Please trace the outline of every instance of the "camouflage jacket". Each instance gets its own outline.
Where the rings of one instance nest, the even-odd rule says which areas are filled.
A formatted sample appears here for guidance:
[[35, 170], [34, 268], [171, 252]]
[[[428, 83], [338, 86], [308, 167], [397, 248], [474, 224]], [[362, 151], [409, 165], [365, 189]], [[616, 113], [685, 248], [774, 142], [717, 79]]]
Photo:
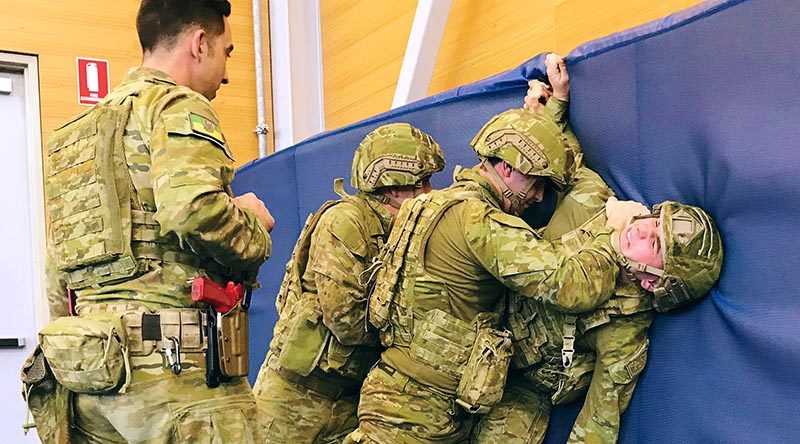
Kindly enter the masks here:
[[[376, 344], [375, 333], [365, 331], [366, 289], [359, 282], [359, 277], [379, 253], [390, 231], [393, 215], [376, 199], [361, 192], [353, 198], [363, 200], [373, 214], [366, 214], [357, 206], [346, 201], [332, 208], [322, 215], [318, 225], [312, 236], [307, 269], [302, 279], [303, 290], [317, 294], [324, 323], [339, 342], [345, 345]], [[370, 219], [378, 219], [378, 224], [366, 223]]]
[[[119, 171], [114, 174], [129, 174], [134, 189], [132, 207], [155, 213], [155, 235], [180, 249], [234, 271], [254, 275], [271, 252], [271, 239], [254, 214], [235, 205], [230, 185], [234, 175], [234, 161], [220, 128], [218, 116], [207, 99], [187, 87], [179, 86], [162, 71], [141, 67], [131, 71], [123, 82], [111, 91], [104, 101], [125, 99], [131, 101], [131, 112], [123, 134], [127, 171]], [[136, 257], [141, 272], [124, 281], [77, 290], [77, 307], [79, 311], [90, 304], [124, 302], [156, 310], [162, 307], [186, 307], [192, 305], [189, 280], [205, 271], [201, 268], [161, 259]], [[47, 280], [47, 294], [53, 318], [66, 314], [66, 293], [64, 279], [52, 264], [53, 251], [48, 253]]]

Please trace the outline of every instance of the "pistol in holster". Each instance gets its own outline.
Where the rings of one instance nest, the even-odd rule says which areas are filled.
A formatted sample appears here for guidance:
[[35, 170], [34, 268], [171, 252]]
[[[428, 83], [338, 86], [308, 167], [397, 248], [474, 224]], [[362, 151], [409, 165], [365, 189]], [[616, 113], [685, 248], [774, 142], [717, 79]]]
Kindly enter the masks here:
[[206, 332], [207, 340], [206, 363], [206, 380], [207, 386], [212, 388], [216, 387], [222, 382], [226, 382], [235, 377], [247, 376], [249, 370], [248, 331], [248, 322], [247, 311], [249, 307], [251, 296], [251, 288], [246, 288], [244, 284], [229, 282], [225, 288], [206, 277], [200, 276], [192, 281], [192, 299], [197, 302], [203, 302], [207, 304], [207, 323]]

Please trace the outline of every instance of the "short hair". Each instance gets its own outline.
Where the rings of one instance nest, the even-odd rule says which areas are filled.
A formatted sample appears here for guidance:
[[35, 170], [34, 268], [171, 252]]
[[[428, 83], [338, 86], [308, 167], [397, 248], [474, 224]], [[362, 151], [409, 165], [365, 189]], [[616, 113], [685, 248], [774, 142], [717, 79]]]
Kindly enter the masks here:
[[228, 17], [231, 12], [231, 3], [227, 0], [142, 0], [136, 19], [136, 26], [139, 39], [143, 52], [149, 52], [161, 46], [171, 46], [179, 35], [192, 26], [198, 26], [203, 29], [213, 38], [224, 33], [224, 17]]

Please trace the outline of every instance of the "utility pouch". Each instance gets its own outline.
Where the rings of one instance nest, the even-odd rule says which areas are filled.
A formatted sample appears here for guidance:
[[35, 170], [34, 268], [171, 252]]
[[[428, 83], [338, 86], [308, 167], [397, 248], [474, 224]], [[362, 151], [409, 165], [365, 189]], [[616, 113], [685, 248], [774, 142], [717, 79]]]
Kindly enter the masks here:
[[[322, 315], [315, 306], [315, 301], [310, 298], [307, 298], [294, 306], [294, 312], [287, 318], [290, 323], [285, 341], [278, 357], [278, 363], [280, 367], [307, 377], [318, 364], [330, 336], [330, 330], [322, 323]], [[304, 303], [307, 299], [309, 303]]]
[[347, 378], [363, 380], [371, 368], [378, 360], [380, 356], [381, 349], [377, 347], [372, 347], [365, 345], [351, 346], [342, 344], [331, 335], [325, 355], [325, 358], [320, 361], [320, 368], [324, 371], [332, 371]]
[[456, 393], [456, 403], [469, 412], [481, 414], [488, 412], [490, 408], [500, 402], [506, 382], [512, 351], [511, 332], [489, 328], [481, 328], [478, 332], [465, 369], [458, 386]]
[[553, 405], [557, 405], [570, 403], [576, 400], [588, 390], [594, 372], [596, 359], [594, 354], [586, 353], [575, 353], [573, 357], [572, 365], [570, 367], [561, 369], [562, 374], [555, 392], [551, 397]]
[[249, 371], [248, 328], [248, 319], [247, 312], [241, 308], [241, 304], [225, 314], [219, 315], [218, 335], [218, 344], [220, 367], [220, 371], [223, 376], [230, 377], [234, 377], [247, 376]]
[[35, 427], [42, 444], [67, 444], [71, 441], [69, 435], [71, 420], [71, 392], [57, 382], [47, 363], [40, 347], [38, 346], [26, 360], [21, 370], [21, 375], [23, 394], [28, 410], [32, 414], [35, 424], [27, 423], [23, 425], [26, 434], [29, 429]]
[[130, 381], [131, 372], [127, 344], [126, 331], [123, 326], [120, 313], [94, 313], [81, 317], [62, 317], [51, 323], [39, 332], [39, 338], [42, 350], [56, 380], [70, 391], [83, 394], [102, 394], [117, 391], [124, 393]]

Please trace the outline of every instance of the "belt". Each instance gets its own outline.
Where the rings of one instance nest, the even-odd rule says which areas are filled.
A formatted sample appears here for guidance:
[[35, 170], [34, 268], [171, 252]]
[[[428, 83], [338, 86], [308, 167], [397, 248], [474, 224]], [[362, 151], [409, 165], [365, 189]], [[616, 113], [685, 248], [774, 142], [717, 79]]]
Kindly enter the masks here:
[[289, 370], [278, 367], [271, 369], [283, 378], [293, 383], [315, 392], [331, 400], [336, 400], [347, 396], [359, 394], [360, 384], [353, 381], [347, 381], [343, 384], [339, 381], [330, 381], [335, 378], [328, 374], [323, 372], [319, 369], [314, 369], [308, 376], [304, 376]]

